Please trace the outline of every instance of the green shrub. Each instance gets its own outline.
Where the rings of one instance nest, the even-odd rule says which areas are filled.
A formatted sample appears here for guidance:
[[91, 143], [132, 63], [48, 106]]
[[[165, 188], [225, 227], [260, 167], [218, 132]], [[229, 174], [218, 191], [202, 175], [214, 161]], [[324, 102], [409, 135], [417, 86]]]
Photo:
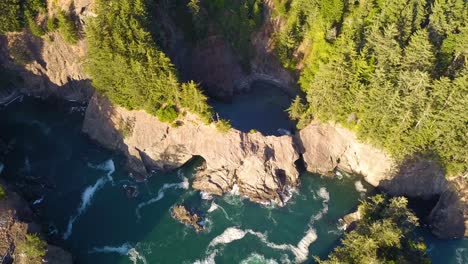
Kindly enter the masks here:
[[221, 119], [216, 122], [216, 127], [218, 131], [222, 133], [226, 133], [230, 131], [231, 127], [231, 124], [229, 120], [228, 120]]
[[34, 36], [38, 37], [42, 37], [45, 33], [45, 32], [41, 25], [38, 25], [33, 17], [29, 16], [27, 16], [28, 26], [30, 31]]
[[51, 32], [57, 30], [58, 28], [58, 22], [57, 18], [53, 17], [48, 17], [47, 20], [46, 24], [47, 28], [47, 30]]
[[256, 129], [250, 129], [249, 132], [249, 134], [254, 134], [258, 132]]
[[17, 246], [17, 250], [21, 253], [26, 255], [29, 258], [33, 258], [44, 257], [46, 253], [47, 243], [39, 238], [37, 235], [33, 234], [27, 234], [26, 236], [26, 240], [21, 243]]
[[79, 37], [78, 33], [78, 29], [74, 21], [71, 16], [71, 14], [66, 12], [62, 10], [58, 14], [57, 21], [58, 19], [58, 29], [65, 41], [71, 44], [76, 44], [78, 41]]
[[166, 122], [171, 123], [177, 119], [178, 115], [178, 114], [176, 110], [173, 106], [166, 106], [168, 107], [161, 108], [156, 111], [156, 115], [162, 122]]
[[133, 133], [133, 131], [135, 123], [135, 119], [133, 118], [121, 118], [119, 121], [118, 126], [118, 130], [121, 135], [125, 138], [126, 138], [130, 137]]
[[6, 198], [7, 195], [5, 190], [3, 186], [1, 184], [0, 187], [0, 200]]

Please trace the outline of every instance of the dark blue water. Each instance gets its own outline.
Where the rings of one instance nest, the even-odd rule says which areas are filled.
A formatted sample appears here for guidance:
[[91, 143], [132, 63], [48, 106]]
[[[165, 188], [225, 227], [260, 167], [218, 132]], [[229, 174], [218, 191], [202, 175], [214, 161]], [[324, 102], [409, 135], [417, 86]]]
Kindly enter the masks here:
[[294, 130], [294, 125], [289, 119], [286, 110], [290, 105], [291, 99], [287, 94], [278, 87], [268, 83], [259, 81], [252, 84], [251, 90], [247, 93], [241, 94], [234, 97], [231, 103], [221, 102], [209, 102], [221, 118], [230, 120], [233, 127], [244, 132], [250, 132], [252, 129], [260, 132], [265, 135], [280, 135], [285, 132], [278, 131], [278, 129], [285, 129], [289, 131]]
[[[170, 173], [155, 173], [147, 182], [139, 183], [130, 178], [124, 167], [124, 161], [119, 155], [105, 150], [91, 142], [81, 132], [84, 108], [67, 104], [48, 103], [28, 98], [22, 103], [17, 102], [0, 111], [0, 138], [12, 146], [11, 150], [1, 162], [6, 166], [1, 176], [16, 184], [39, 214], [50, 241], [67, 248], [75, 257], [77, 263], [98, 263], [103, 264], [126, 263], [292, 263], [299, 261], [312, 262], [312, 256], [325, 257], [338, 242], [343, 233], [339, 219], [345, 214], [352, 211], [369, 192], [358, 192], [356, 186], [360, 179], [344, 175], [338, 179], [330, 179], [307, 173], [301, 174], [301, 184], [285, 208], [255, 204], [234, 194], [229, 194], [222, 197], [210, 197], [190, 188], [199, 161], [195, 160], [181, 169]], [[435, 263], [468, 263], [467, 240], [440, 241], [424, 231], [430, 255]], [[175, 204], [185, 204], [204, 215], [207, 229], [199, 233], [173, 219], [169, 209]], [[140, 193], [136, 198], [130, 198], [123, 186], [135, 186]], [[371, 191], [370, 187], [364, 183], [365, 188]]]

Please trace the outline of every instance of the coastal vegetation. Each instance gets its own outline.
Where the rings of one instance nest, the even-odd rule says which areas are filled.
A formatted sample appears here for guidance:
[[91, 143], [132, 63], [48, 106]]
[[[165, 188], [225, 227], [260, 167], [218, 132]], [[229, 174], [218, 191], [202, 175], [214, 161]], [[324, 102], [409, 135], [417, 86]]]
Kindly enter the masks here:
[[298, 128], [306, 126], [312, 118], [323, 122], [335, 121], [357, 132], [360, 138], [385, 149], [398, 159], [417, 153], [429, 155], [443, 163], [449, 175], [454, 175], [468, 171], [468, 138], [466, 134], [468, 96], [468, 71], [467, 67], [468, 43], [468, 3], [462, 0], [441, 0], [355, 1], [333, 0], [314, 1], [298, 0], [289, 1], [275, 0], [276, 16], [285, 21], [285, 26], [276, 35], [276, 52], [283, 65], [287, 68], [300, 73], [299, 85], [307, 96], [303, 106], [297, 98], [289, 109], [291, 118], [298, 121]]
[[[264, 5], [262, 0], [209, 0], [205, 1], [195, 0], [174, 0], [169, 6], [165, 6], [172, 16], [176, 24], [183, 30], [186, 37], [196, 43], [197, 42], [204, 39], [208, 36], [222, 35], [234, 51], [244, 69], [248, 71], [250, 68], [250, 62], [254, 54], [251, 37], [253, 33], [259, 30], [263, 23], [263, 15]], [[162, 37], [161, 42], [166, 42]]]
[[223, 119], [219, 119], [216, 123], [216, 127], [218, 131], [222, 133], [226, 133], [230, 131], [231, 127], [232, 127], [230, 121], [228, 120]]
[[78, 31], [78, 29], [70, 13], [60, 10], [58, 13], [57, 17], [57, 21], [55, 23], [55, 18], [51, 18], [47, 21], [53, 21], [47, 24], [49, 28], [53, 30], [54, 29], [58, 29], [65, 41], [66, 41], [71, 44], [76, 44], [79, 38]]
[[41, 13], [45, 13], [46, 9], [46, 0], [4, 0], [0, 2], [0, 34], [7, 32], [11, 32], [20, 31], [25, 27], [29, 27], [32, 33], [36, 35], [43, 35], [44, 33], [41, 27], [36, 23], [36, 19], [37, 15]]
[[36, 259], [44, 257], [46, 253], [47, 243], [37, 236], [38, 235], [32, 234], [26, 234], [25, 240], [18, 244], [17, 249], [20, 253], [20, 254], [24, 254], [28, 259], [30, 261], [32, 261]]
[[176, 70], [170, 60], [161, 50], [152, 37], [147, 27], [150, 22], [144, 1], [134, 0], [124, 1], [110, 0], [112, 1], [97, 0], [96, 5], [97, 17], [89, 20], [86, 30], [86, 38], [88, 45], [88, 59], [86, 65], [87, 70], [92, 77], [93, 85], [99, 92], [105, 95], [114, 103], [129, 109], [142, 109], [149, 113], [158, 117], [161, 121], [174, 122], [183, 109], [188, 109], [196, 113], [207, 122], [211, 121], [211, 108], [207, 102], [207, 98], [201, 91], [196, 83], [192, 82], [180, 84]]
[[351, 264], [368, 263], [431, 263], [426, 253], [426, 246], [421, 238], [415, 236], [414, 231], [418, 225], [418, 219], [412, 211], [408, 207], [408, 202], [406, 198], [402, 197], [397, 197], [389, 199], [382, 195], [377, 195], [362, 202], [358, 209], [361, 217], [354, 230], [346, 234], [341, 241], [341, 245], [335, 248], [333, 252], [328, 256], [328, 260], [321, 261], [317, 259], [320, 264], [330, 264], [347, 263]]
[[0, 187], [0, 200], [1, 200], [5, 198], [6, 198], [7, 195], [5, 190], [3, 186], [1, 184]]

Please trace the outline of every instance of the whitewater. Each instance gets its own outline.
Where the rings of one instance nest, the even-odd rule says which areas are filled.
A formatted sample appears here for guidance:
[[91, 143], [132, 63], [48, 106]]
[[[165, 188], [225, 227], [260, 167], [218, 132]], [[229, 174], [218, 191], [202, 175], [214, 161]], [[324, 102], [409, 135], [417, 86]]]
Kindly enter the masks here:
[[87, 187], [84, 191], [81, 196], [81, 203], [77, 210], [77, 212], [74, 216], [70, 217], [65, 233], [63, 235], [63, 239], [66, 240], [69, 238], [72, 233], [73, 225], [78, 218], [84, 213], [91, 203], [94, 196], [95, 196], [96, 192], [103, 188], [107, 182], [113, 181], [112, 175], [115, 171], [115, 166], [114, 161], [110, 159], [101, 164], [95, 166], [91, 164], [88, 164], [89, 167], [107, 172], [106, 176], [103, 177], [97, 180], [95, 184]]

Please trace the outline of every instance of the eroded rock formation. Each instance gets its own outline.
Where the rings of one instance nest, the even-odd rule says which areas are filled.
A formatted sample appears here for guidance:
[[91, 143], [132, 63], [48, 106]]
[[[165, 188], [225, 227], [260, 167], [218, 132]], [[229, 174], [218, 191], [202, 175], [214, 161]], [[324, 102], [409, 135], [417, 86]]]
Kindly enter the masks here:
[[361, 143], [353, 132], [338, 125], [326, 124], [315, 121], [299, 132], [300, 139], [304, 162], [308, 171], [325, 175], [329, 175], [336, 170], [341, 170], [351, 173], [363, 175], [365, 180], [374, 186], [378, 186], [381, 181], [394, 175], [396, 164], [392, 158], [382, 151], [367, 144]]
[[468, 237], [468, 187], [467, 178], [460, 176], [449, 180], [444, 191], [442, 192], [438, 202], [429, 215], [429, 222], [431, 226], [431, 231], [438, 237], [442, 239], [451, 239], [455, 238]]
[[[91, 138], [111, 149], [124, 151], [129, 159], [129, 166], [136, 172], [144, 175], [152, 168], [167, 170], [179, 168], [195, 156], [202, 156], [206, 162], [205, 167], [199, 171], [193, 184], [193, 188], [220, 195], [230, 191], [236, 183], [239, 188], [240, 195], [244, 195], [257, 202], [266, 202], [273, 200], [282, 205], [282, 191], [288, 186], [295, 186], [298, 182], [298, 171], [295, 166], [295, 161], [299, 160], [299, 154], [295, 146], [294, 138], [290, 136], [264, 136], [259, 133], [245, 133], [232, 129], [226, 133], [222, 133], [217, 130], [214, 124], [206, 125], [194, 115], [187, 113], [179, 122], [180, 126], [174, 127], [167, 123], [162, 122], [143, 111], [129, 111], [121, 107], [113, 106], [105, 99], [95, 95], [90, 102], [86, 114], [83, 129]], [[123, 120], [132, 120], [131, 133], [124, 139], [119, 131], [119, 125]]]

